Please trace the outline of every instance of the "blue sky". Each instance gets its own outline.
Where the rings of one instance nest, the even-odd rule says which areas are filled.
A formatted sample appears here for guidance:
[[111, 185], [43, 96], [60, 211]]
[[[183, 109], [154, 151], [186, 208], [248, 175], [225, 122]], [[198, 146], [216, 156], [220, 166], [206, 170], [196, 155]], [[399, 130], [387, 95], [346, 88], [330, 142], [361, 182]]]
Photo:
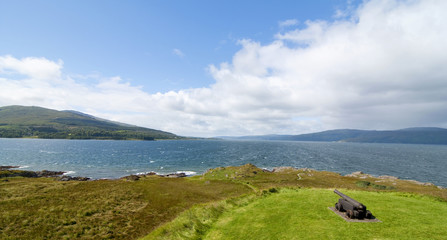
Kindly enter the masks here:
[[343, 0], [293, 1], [151, 1], [73, 1], [33, 1], [1, 0], [0, 5], [0, 34], [1, 38], [0, 55], [11, 55], [18, 58], [31, 56], [42, 57], [55, 61], [63, 59], [65, 72], [73, 74], [88, 74], [98, 72], [106, 76], [119, 76], [130, 81], [134, 84], [143, 86], [145, 90], [152, 93], [208, 86], [214, 81], [207, 71], [208, 65], [231, 61], [232, 57], [241, 47], [237, 42], [242, 39], [255, 39], [263, 44], [272, 41], [275, 34], [288, 29], [279, 26], [279, 22], [294, 18], [301, 24], [310, 19], [332, 20], [336, 9], [345, 9], [347, 3]]
[[0, 0], [0, 106], [15, 105], [32, 105], [61, 110], [70, 109], [117, 121], [163, 130], [186, 136], [252, 135], [259, 134], [296, 134], [341, 128], [374, 129], [382, 130], [421, 126], [447, 127], [447, 33], [447, 0], [374, 0], [260, 1], [98, 1]]

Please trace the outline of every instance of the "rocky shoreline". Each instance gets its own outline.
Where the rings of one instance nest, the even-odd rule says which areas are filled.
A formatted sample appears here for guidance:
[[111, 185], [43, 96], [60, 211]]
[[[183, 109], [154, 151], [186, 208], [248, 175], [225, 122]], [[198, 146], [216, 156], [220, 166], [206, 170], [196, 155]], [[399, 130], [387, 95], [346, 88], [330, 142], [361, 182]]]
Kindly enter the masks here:
[[13, 177], [23, 177], [32, 178], [51, 177], [55, 178], [60, 181], [84, 181], [91, 180], [90, 178], [84, 177], [74, 177], [66, 175], [63, 175], [67, 172], [59, 171], [50, 171], [46, 170], [38, 171], [18, 170], [14, 170], [12, 169], [21, 168], [18, 166], [0, 166], [0, 178]]
[[[75, 177], [67, 175], [63, 175], [67, 172], [61, 171], [53, 171], [45, 170], [39, 171], [17, 170], [13, 170], [19, 168], [21, 166], [0, 166], [0, 178], [13, 177], [41, 178], [42, 177], [51, 177], [56, 179], [60, 181], [82, 181], [95, 180], [87, 177], [78, 177], [80, 176]], [[162, 174], [158, 174], [154, 172], [149, 172], [144, 174], [132, 175], [121, 177], [120, 179], [132, 181], [138, 181], [141, 177], [152, 176], [156, 175], [160, 177], [175, 178], [187, 177], [188, 175], [182, 172], [178, 173]]]
[[[376, 177], [375, 177], [370, 174], [363, 173], [362, 171], [358, 171], [350, 174], [344, 175], [346, 177], [352, 177], [361, 179], [374, 178], [379, 179], [374, 182], [380, 183], [381, 182], [390, 182], [394, 184], [396, 180], [401, 180], [409, 182], [417, 185], [426, 186], [436, 186], [436, 185], [432, 183], [426, 182], [422, 182], [414, 180], [404, 180], [394, 176], [384, 175]], [[441, 186], [437, 186], [437, 187], [441, 189], [445, 189], [445, 188]]]
[[[88, 181], [93, 179], [86, 177], [76, 177], [64, 175], [67, 172], [59, 171], [52, 171], [44, 170], [40, 171], [12, 170], [13, 169], [20, 168], [20, 166], [0, 166], [0, 178], [13, 177], [26, 177], [31, 178], [52, 177], [60, 181]], [[404, 180], [394, 176], [384, 175], [376, 177], [370, 174], [363, 173], [362, 171], [357, 171], [343, 176], [346, 177], [350, 177], [360, 179], [375, 179], [374, 182], [377, 183], [387, 182], [396, 185], [396, 180], [406, 181], [413, 184], [424, 186], [435, 186], [440, 189], [446, 189], [442, 186], [437, 186], [433, 183], [416, 181], [417, 180]], [[119, 178], [120, 179], [130, 181], [138, 181], [140, 178], [150, 176], [156, 176], [170, 178], [181, 178], [189, 176], [184, 172], [165, 174], [159, 174], [155, 172], [146, 172], [148, 173], [134, 175], [130, 175]], [[317, 170], [309, 168], [302, 168], [300, 169], [292, 167], [283, 167], [276, 167], [271, 170], [263, 169], [263, 171], [281, 173], [292, 171], [303, 171], [297, 175], [300, 180], [304, 175], [309, 176], [313, 176], [312, 172], [316, 172]], [[213, 171], [213, 169], [211, 169], [206, 172]]]

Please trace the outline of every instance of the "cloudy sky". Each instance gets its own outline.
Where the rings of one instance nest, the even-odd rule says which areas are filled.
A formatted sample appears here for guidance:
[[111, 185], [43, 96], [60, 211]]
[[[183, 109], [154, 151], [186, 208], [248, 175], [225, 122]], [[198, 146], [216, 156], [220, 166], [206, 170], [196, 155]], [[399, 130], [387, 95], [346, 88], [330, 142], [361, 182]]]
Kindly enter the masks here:
[[109, 119], [167, 131], [187, 136], [251, 135], [258, 134], [298, 134], [338, 128], [379, 129], [395, 129], [418, 126], [447, 127], [447, 0], [395, 0], [348, 1], [336, 0], [304, 1], [128, 1], [44, 1], [0, 0], [0, 106], [15, 105], [33, 105], [61, 110], [72, 109]]

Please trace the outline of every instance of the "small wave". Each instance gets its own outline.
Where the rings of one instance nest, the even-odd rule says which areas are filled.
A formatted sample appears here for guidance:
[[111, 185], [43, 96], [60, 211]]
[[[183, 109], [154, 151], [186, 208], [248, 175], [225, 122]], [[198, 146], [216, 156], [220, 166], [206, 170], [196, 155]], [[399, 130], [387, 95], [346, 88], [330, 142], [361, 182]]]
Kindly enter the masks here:
[[25, 168], [29, 168], [31, 166], [24, 165], [26, 166], [20, 166], [17, 168], [21, 169]]
[[184, 173], [188, 176], [196, 175], [197, 173], [198, 172], [190, 171], [178, 171], [175, 173], [179, 174], [180, 173]]
[[160, 175], [160, 173], [151, 171], [149, 172], [141, 172], [134, 174], [137, 175], [145, 175], [151, 173], [155, 173], [156, 175]]
[[156, 161], [151, 160], [150, 163], [154, 163]]
[[41, 150], [38, 152], [43, 153], [51, 154], [55, 154], [58, 152], [51, 151]]
[[64, 175], [68, 175], [76, 173], [75, 171], [68, 171], [63, 174]]

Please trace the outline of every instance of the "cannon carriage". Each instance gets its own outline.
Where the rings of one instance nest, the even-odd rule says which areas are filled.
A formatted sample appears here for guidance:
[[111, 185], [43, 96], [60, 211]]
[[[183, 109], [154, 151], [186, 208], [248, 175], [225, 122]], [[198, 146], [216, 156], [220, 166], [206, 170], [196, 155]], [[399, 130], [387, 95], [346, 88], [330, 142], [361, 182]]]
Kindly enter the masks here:
[[335, 193], [341, 197], [335, 205], [335, 209], [339, 211], [340, 212], [346, 212], [347, 217], [351, 219], [373, 219], [374, 217], [371, 212], [367, 210], [366, 206], [361, 203], [342, 193], [335, 189], [334, 192]]

